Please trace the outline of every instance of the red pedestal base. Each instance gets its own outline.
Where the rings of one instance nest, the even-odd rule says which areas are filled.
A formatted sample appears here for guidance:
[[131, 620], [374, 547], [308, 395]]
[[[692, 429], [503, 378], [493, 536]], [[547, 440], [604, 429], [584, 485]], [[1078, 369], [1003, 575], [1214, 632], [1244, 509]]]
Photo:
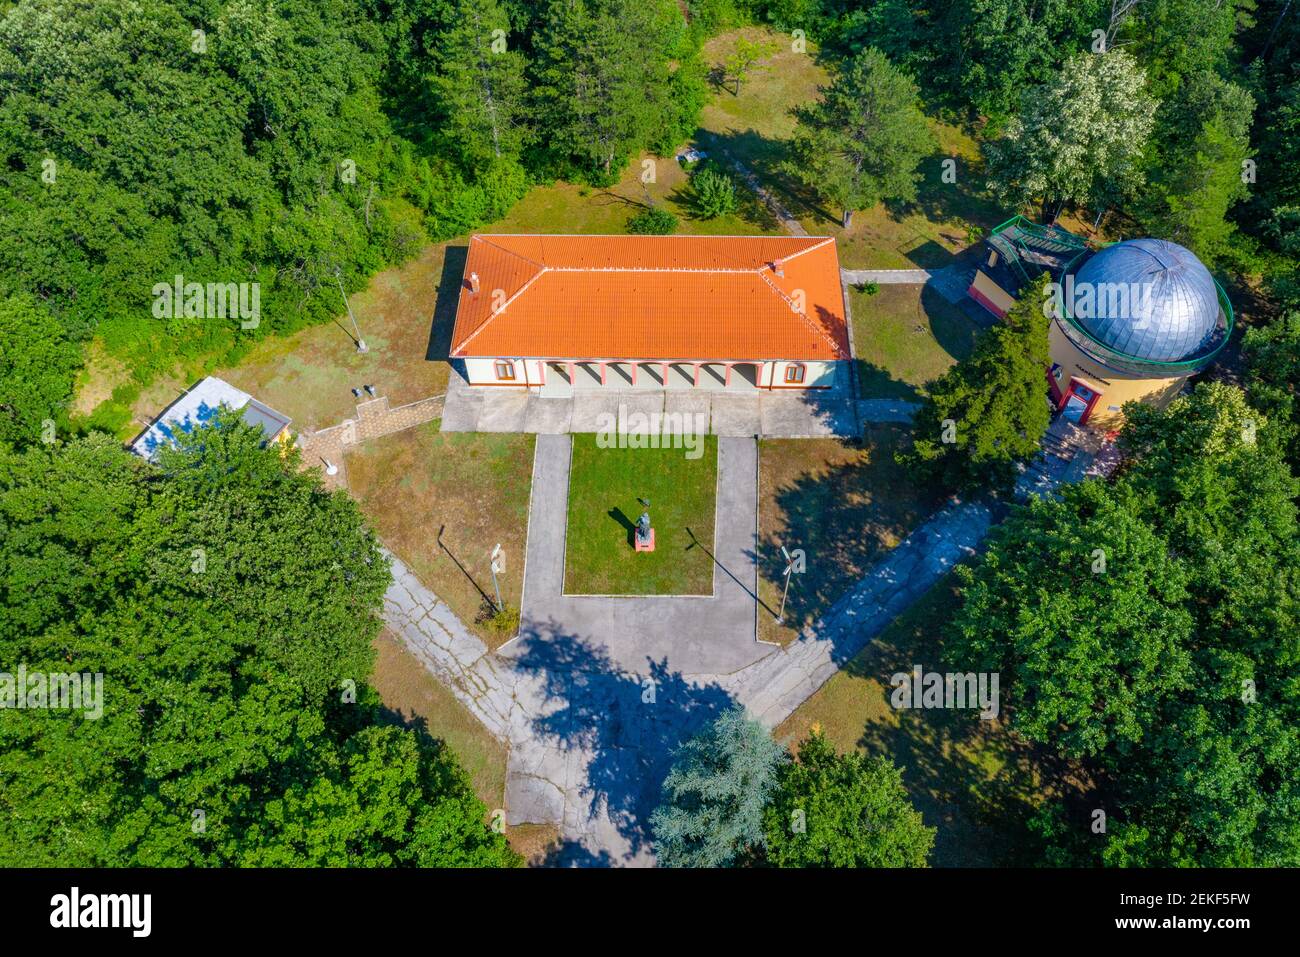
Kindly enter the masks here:
[[653, 528], [651, 528], [648, 537], [648, 541], [644, 542], [634, 532], [634, 544], [636, 552], [653, 552], [655, 547], [655, 533]]

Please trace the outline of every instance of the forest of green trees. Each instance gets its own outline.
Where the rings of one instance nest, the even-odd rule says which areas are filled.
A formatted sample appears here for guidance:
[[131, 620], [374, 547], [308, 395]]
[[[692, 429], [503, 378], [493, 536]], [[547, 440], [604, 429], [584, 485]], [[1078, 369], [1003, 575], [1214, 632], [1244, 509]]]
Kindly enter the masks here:
[[[1121, 439], [1130, 457], [1120, 476], [1014, 512], [964, 582], [966, 601], [955, 627], [967, 655], [1008, 676], [1011, 721], [1022, 735], [1090, 768], [1115, 823], [1108, 843], [1087, 842], [1086, 809], [1046, 806], [1035, 823], [1052, 863], [1268, 864], [1300, 862], [1299, 545], [1295, 511], [1300, 435], [1300, 12], [1284, 0], [22, 0], [0, 3], [0, 583], [0, 661], [128, 676], [92, 738], [78, 732], [79, 717], [22, 712], [0, 724], [1, 864], [518, 864], [447, 748], [386, 722], [368, 681], [387, 566], [357, 507], [229, 420], [149, 465], [112, 438], [129, 422], [122, 402], [80, 419], [71, 412], [74, 383], [92, 338], [125, 363], [136, 389], [192, 355], [234, 363], [258, 340], [325, 321], [377, 271], [501, 217], [534, 186], [560, 180], [607, 186], [642, 152], [666, 155], [691, 138], [711, 91], [701, 47], [718, 32], [752, 22], [809, 38], [834, 79], [817, 103], [790, 104], [799, 122], [784, 170], [850, 216], [882, 200], [915, 200], [916, 167], [929, 143], [925, 114], [967, 126], [982, 144], [987, 189], [1007, 207], [1051, 218], [1066, 209], [1191, 247], [1250, 308], [1232, 384], [1205, 384], [1165, 412], [1138, 411]], [[744, 830], [712, 844], [669, 806], [657, 823], [678, 862], [729, 862], [763, 844], [764, 814], [785, 813], [794, 795], [892, 802], [898, 842], [855, 848], [826, 833], [815, 851], [768, 840], [771, 863], [921, 862], [932, 838], [907, 811], [891, 768], [834, 757], [815, 738], [794, 766], [774, 753], [761, 769], [772, 804], [747, 807]], [[1005, 480], [1045, 428], [1031, 388], [1010, 391], [968, 453], [917, 444], [911, 464], [954, 488]], [[957, 416], [995, 381], [1033, 382], [1042, 323], [1023, 315], [937, 384], [924, 416]], [[154, 315], [153, 287], [180, 274], [190, 281], [261, 285], [260, 324]], [[1062, 545], [1111, 549], [1110, 576], [1081, 576]], [[734, 184], [701, 178], [695, 189], [724, 205]], [[1092, 615], [1090, 628], [1063, 649], [1062, 621]]]
[[[881, 61], [844, 76], [845, 95], [903, 99], [918, 86], [926, 109], [982, 125], [992, 189], [1009, 207], [1031, 202], [1119, 211], [1150, 234], [1174, 239], [1236, 274], [1260, 277], [1282, 308], [1300, 299], [1293, 261], [1300, 221], [1300, 81], [1296, 67], [1296, 18], [1285, 0], [1246, 3], [1217, 0], [689, 0], [394, 0], [306, 0], [29, 2], [8, 4], [0, 28], [0, 232], [11, 241], [0, 265], [1, 310], [48, 324], [49, 352], [96, 335], [146, 383], [180, 357], [203, 354], [234, 362], [255, 338], [287, 332], [337, 313], [336, 273], [354, 290], [379, 268], [412, 257], [426, 242], [457, 236], [501, 216], [534, 184], [559, 178], [609, 184], [641, 150], [664, 154], [690, 137], [709, 91], [700, 45], [722, 28], [752, 20], [811, 37], [831, 67], [869, 48]], [[890, 144], [924, 139], [916, 129], [857, 133], [866, 155], [890, 157], [870, 182], [846, 183], [828, 154], [848, 149], [832, 135], [851, 126], [842, 111], [792, 144], [797, 160], [833, 199], [849, 196], [860, 208], [883, 196], [911, 198], [909, 173], [919, 158]], [[195, 282], [259, 282], [260, 326], [151, 316], [151, 289], [179, 274]], [[0, 376], [37, 383], [45, 408], [35, 421], [6, 404], [7, 426], [28, 431], [48, 417], [65, 427], [75, 361], [58, 360], [34, 372], [15, 354], [0, 367]], [[108, 403], [91, 426], [122, 428], [123, 406]]]

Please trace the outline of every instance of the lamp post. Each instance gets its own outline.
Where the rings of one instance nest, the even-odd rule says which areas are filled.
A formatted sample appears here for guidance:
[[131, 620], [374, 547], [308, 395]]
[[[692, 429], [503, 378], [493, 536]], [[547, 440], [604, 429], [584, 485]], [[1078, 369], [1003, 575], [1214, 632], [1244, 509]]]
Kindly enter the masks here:
[[505, 557], [501, 546], [499, 542], [494, 548], [490, 557], [490, 565], [496, 597], [498, 611], [504, 611], [504, 604], [502, 600], [497, 576], [505, 571]]
[[347, 311], [350, 319], [354, 328], [357, 349], [358, 353], [364, 354], [368, 352], [368, 348], [361, 335], [347, 296], [344, 290], [341, 280], [341, 268], [336, 266], [334, 271], [337, 283]]
[[785, 546], [781, 546], [781, 552], [787, 563], [784, 573], [785, 577], [785, 581], [780, 609], [776, 621], [783, 624], [784, 616], [784, 611], [792, 574], [794, 567], [794, 560], [788, 551]]

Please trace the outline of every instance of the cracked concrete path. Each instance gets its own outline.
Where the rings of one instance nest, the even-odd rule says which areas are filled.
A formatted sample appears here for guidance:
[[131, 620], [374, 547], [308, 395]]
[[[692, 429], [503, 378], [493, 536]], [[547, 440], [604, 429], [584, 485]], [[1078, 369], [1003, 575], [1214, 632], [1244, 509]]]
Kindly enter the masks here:
[[841, 269], [842, 280], [847, 284], [856, 285], [872, 282], [879, 284], [928, 284], [950, 303], [958, 304], [966, 299], [974, 268], [965, 262], [958, 261], [943, 267], [929, 269]]
[[[510, 657], [494, 655], [396, 557], [384, 607], [385, 620], [427, 668], [509, 748], [505, 804], [508, 823], [557, 823], [563, 843], [551, 863], [570, 865], [653, 865], [649, 819], [676, 746], [737, 701], [768, 727], [775, 727], [960, 560], [977, 552], [995, 517], [986, 501], [954, 501], [913, 532], [795, 643], [729, 674], [681, 674], [662, 659], [631, 670], [613, 659], [603, 645], [555, 620], [537, 624]], [[1080, 454], [1072, 460], [1045, 454], [1023, 474], [1017, 493], [1052, 494], [1062, 483], [1081, 479], [1090, 455]]]

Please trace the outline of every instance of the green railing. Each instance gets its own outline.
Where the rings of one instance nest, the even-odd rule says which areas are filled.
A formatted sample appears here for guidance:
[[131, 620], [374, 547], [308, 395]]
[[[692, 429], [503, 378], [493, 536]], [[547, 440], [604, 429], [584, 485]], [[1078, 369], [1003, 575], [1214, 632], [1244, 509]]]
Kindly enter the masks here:
[[[1035, 224], [1018, 214], [993, 228], [988, 241], [1009, 263], [1023, 282], [1028, 283], [1048, 269], [1046, 265], [1034, 261], [1035, 250], [1023, 240], [1026, 236], [1043, 243], [1046, 252], [1067, 252], [1071, 250], [1085, 250], [1089, 247], [1086, 240], [1058, 227]], [[1010, 232], [1009, 236], [1003, 236], [1003, 232]], [[1030, 275], [1029, 267], [1034, 270]]]

